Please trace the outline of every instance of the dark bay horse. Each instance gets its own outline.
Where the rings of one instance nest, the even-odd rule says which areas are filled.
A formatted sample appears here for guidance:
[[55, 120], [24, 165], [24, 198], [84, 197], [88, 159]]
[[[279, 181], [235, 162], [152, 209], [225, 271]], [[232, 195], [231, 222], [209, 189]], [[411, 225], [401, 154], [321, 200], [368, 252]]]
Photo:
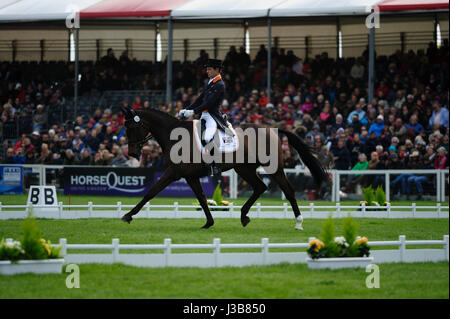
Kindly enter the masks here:
[[[185, 129], [189, 139], [193, 139], [193, 122], [178, 119], [164, 112], [154, 109], [141, 109], [133, 110], [129, 108], [121, 108], [125, 115], [125, 125], [129, 148], [129, 155], [139, 159], [142, 146], [153, 136], [161, 147], [163, 152], [165, 170], [163, 174], [137, 205], [122, 217], [123, 221], [130, 223], [133, 215], [137, 214], [145, 204], [171, 183], [184, 177], [196, 196], [206, 216], [206, 224], [201, 228], [209, 228], [215, 223], [207, 204], [207, 200], [204, 194], [200, 181], [200, 177], [209, 175], [209, 167], [202, 162], [198, 163], [191, 162], [175, 163], [171, 158], [171, 149], [179, 141], [170, 139], [171, 132], [175, 129]], [[240, 140], [239, 145], [246, 157], [244, 161], [234, 162], [223, 162], [219, 165], [222, 171], [233, 169], [253, 188], [253, 193], [241, 209], [241, 222], [244, 227], [249, 223], [250, 219], [247, 215], [251, 207], [261, 194], [265, 192], [267, 187], [258, 175], [256, 171], [262, 164], [258, 159], [251, 161], [249, 151], [252, 145], [248, 137], [236, 132]], [[302, 229], [302, 217], [295, 198], [295, 191], [284, 172], [280, 137], [269, 128], [253, 124], [244, 124], [240, 128], [251, 128], [263, 130], [266, 144], [272, 142], [276, 143], [275, 154], [271, 154], [277, 161], [277, 166], [274, 173], [270, 175], [278, 184], [291, 204], [296, 220], [296, 229]], [[323, 182], [329, 182], [329, 177], [318, 160], [313, 154], [312, 149], [296, 135], [290, 132], [278, 129], [278, 131], [287, 136], [289, 144], [293, 146], [299, 154], [302, 160], [309, 169], [315, 179], [316, 185], [320, 186]], [[197, 151], [191, 142], [191, 158], [193, 152]]]

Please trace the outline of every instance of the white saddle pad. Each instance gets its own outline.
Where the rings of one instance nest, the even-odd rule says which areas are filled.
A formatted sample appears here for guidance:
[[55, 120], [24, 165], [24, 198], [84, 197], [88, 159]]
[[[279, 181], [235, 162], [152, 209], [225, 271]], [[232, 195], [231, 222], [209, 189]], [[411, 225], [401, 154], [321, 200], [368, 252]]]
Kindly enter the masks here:
[[[222, 153], [229, 153], [234, 152], [238, 149], [239, 145], [239, 140], [236, 133], [234, 129], [230, 123], [228, 123], [228, 128], [233, 132], [234, 136], [229, 135], [218, 128], [215, 134], [219, 134], [219, 138], [220, 142], [219, 151]], [[195, 138], [196, 143], [198, 150], [205, 154], [209, 153], [205, 149], [201, 142], [201, 120], [193, 120], [193, 130]]]

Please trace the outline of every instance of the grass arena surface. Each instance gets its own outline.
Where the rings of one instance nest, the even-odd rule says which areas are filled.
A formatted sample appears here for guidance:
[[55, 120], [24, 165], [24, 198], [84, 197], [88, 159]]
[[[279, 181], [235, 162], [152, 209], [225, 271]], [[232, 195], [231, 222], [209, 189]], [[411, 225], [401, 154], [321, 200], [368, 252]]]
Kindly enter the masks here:
[[[380, 264], [380, 289], [366, 289], [365, 281], [368, 274], [364, 269], [322, 270], [309, 270], [306, 264], [286, 264], [266, 266], [211, 268], [140, 268], [122, 265], [80, 264], [80, 289], [68, 289], [64, 283], [68, 274], [48, 275], [30, 275], [0, 276], [0, 298], [296, 298], [449, 298], [449, 262], [439, 263]], [[200, 219], [136, 219], [129, 225], [118, 219], [38, 220], [44, 237], [55, 243], [61, 238], [67, 238], [68, 243], [88, 243], [92, 244], [111, 243], [112, 238], [119, 238], [121, 243], [163, 243], [164, 238], [171, 238], [173, 243], [212, 243], [213, 238], [221, 238], [221, 243], [259, 243], [263, 237], [268, 237], [270, 242], [307, 242], [309, 237], [318, 237], [324, 220], [304, 219], [304, 231], [294, 231], [295, 219], [254, 219], [243, 229], [238, 219], [215, 219], [215, 225], [209, 229], [200, 229], [205, 220]], [[449, 219], [354, 219], [359, 225], [358, 234], [366, 236], [371, 240], [397, 240], [399, 235], [406, 235], [407, 239], [441, 240], [444, 234], [449, 234]], [[140, 198], [130, 198], [73, 196], [70, 202], [74, 204], [86, 204], [90, 199], [95, 204], [110, 204], [121, 200], [123, 204], [135, 204]], [[0, 238], [10, 237], [20, 240], [22, 220], [2, 220], [0, 224]], [[154, 198], [152, 204], [170, 204], [177, 200], [180, 204], [192, 204], [195, 199]], [[18, 196], [0, 196], [3, 205], [26, 203], [26, 195]], [[264, 198], [258, 201], [265, 205], [277, 205], [283, 202], [279, 199]], [[342, 219], [336, 219], [336, 235], [341, 235]], [[237, 205], [241, 205], [247, 198], [232, 200]], [[62, 195], [57, 198], [67, 204], [68, 198]], [[436, 202], [422, 202], [417, 205], [432, 205]], [[396, 205], [407, 205], [409, 202], [395, 202]], [[314, 202], [328, 206], [331, 202]], [[173, 249], [173, 253], [189, 251]], [[354, 202], [342, 202], [346, 204], [358, 204]], [[308, 205], [309, 201], [298, 204]]]
[[[122, 204], [129, 205], [136, 205], [141, 199], [141, 197], [128, 196], [130, 197], [107, 196], [73, 195], [70, 198], [70, 204], [75, 205], [87, 205], [89, 201], [92, 201], [94, 205], [109, 204], [115, 204], [120, 201]], [[175, 202], [177, 202], [181, 205], [192, 205], [198, 201], [194, 198], [178, 198], [158, 197], [158, 196], [150, 201], [151, 204], [158, 205], [171, 205]], [[0, 202], [4, 205], [25, 205], [27, 201], [27, 194], [21, 195], [0, 195]], [[262, 196], [256, 201], [255, 206], [258, 201], [262, 205], [278, 205], [282, 206], [286, 202], [290, 208], [289, 202], [278, 197], [268, 197]], [[414, 202], [419, 206], [436, 205], [437, 201], [417, 201], [413, 199], [409, 201], [391, 201], [391, 205], [405, 205], [407, 206]], [[299, 206], [307, 206], [312, 202], [316, 205], [328, 206], [329, 205], [334, 205], [337, 203], [330, 201], [320, 201], [322, 200], [309, 201], [297, 200]], [[236, 206], [240, 206], [244, 204], [249, 197], [239, 197], [235, 199], [223, 198], [231, 202]], [[64, 205], [69, 205], [69, 196], [58, 194], [58, 201], [62, 201]], [[359, 205], [359, 201], [354, 201], [347, 200], [341, 201], [341, 205]], [[448, 206], [449, 202], [441, 203], [442, 206]]]
[[150, 298], [270, 298], [290, 298], [294, 299], [307, 298], [449, 298], [449, 265], [446, 261], [438, 263], [390, 264], [380, 264], [380, 288], [367, 288], [365, 282], [368, 275], [363, 269], [321, 270], [309, 270], [306, 264], [284, 264], [269, 266], [234, 268], [235, 267], [201, 269], [195, 268], [140, 268], [116, 264], [112, 265], [80, 264], [80, 288], [67, 289], [65, 283], [67, 274], [49, 275], [38, 275], [26, 274], [10, 276], [0, 276], [0, 298]]

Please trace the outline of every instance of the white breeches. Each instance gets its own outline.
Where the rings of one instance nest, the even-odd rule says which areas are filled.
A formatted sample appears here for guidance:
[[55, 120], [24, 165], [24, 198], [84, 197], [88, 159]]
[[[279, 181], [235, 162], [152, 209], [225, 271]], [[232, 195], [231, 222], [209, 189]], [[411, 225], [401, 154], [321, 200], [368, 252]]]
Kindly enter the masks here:
[[216, 122], [208, 112], [203, 112], [201, 116], [201, 119], [204, 119], [206, 122], [205, 127], [206, 125], [206, 128], [203, 134], [203, 139], [208, 143], [213, 138], [215, 133], [217, 129], [217, 124]]

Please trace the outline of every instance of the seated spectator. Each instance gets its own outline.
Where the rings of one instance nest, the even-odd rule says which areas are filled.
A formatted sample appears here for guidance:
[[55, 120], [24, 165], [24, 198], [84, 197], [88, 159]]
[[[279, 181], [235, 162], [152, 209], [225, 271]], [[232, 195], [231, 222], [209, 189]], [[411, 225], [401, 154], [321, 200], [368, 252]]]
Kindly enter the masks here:
[[439, 127], [442, 126], [446, 128], [450, 127], [449, 126], [449, 111], [446, 107], [441, 107], [439, 101], [433, 101], [433, 112], [429, 120], [429, 127], [432, 128], [435, 126]]
[[406, 125], [406, 129], [408, 130], [412, 129], [413, 130], [415, 135], [419, 134], [422, 131], [424, 131], [424, 127], [419, 123], [418, 122], [417, 115], [413, 114], [410, 118], [410, 122]]
[[447, 169], [449, 165], [447, 154], [448, 153], [444, 147], [440, 147], [438, 150], [438, 153], [434, 160], [434, 169]]
[[381, 114], [377, 116], [376, 121], [376, 122], [371, 125], [368, 132], [370, 135], [373, 131], [377, 137], [380, 136], [382, 131], [385, 126], [384, 122], [384, 118]]

